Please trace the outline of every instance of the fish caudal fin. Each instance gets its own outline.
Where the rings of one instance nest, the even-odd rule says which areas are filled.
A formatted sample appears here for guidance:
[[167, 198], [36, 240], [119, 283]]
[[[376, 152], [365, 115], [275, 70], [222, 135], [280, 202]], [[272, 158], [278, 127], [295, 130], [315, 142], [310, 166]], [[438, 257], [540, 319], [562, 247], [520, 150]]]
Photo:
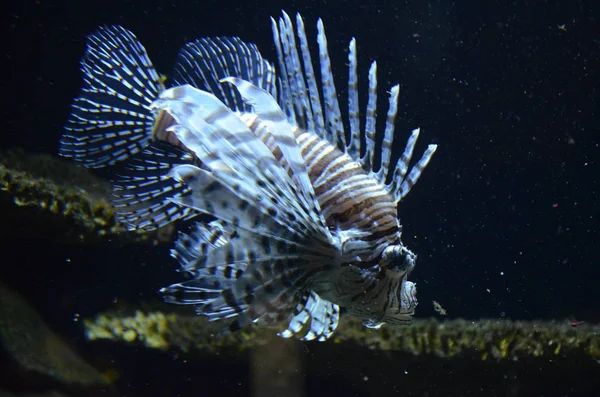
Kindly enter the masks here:
[[[268, 92], [241, 79], [227, 78], [224, 82], [236, 88], [243, 99], [267, 125], [289, 168], [289, 173], [263, 142], [242, 122], [236, 114], [213, 95], [187, 85], [170, 89], [161, 94], [154, 106], [169, 113], [177, 123], [170, 129], [204, 166], [180, 165], [171, 170], [169, 177], [186, 184], [191, 194], [170, 198], [175, 204], [215, 217], [216, 221], [199, 227], [192, 235], [184, 237], [176, 246], [173, 255], [178, 258], [184, 271], [192, 275], [192, 279], [163, 289], [168, 302], [196, 305], [198, 312], [212, 320], [235, 318], [230, 328], [234, 330], [250, 323], [271, 326], [290, 320], [290, 313], [297, 309], [311, 282], [337, 265], [340, 251], [324, 221], [291, 127]], [[315, 333], [323, 336], [326, 330]]]
[[[127, 161], [119, 176], [114, 182], [116, 199], [114, 201], [118, 218], [129, 230], [152, 230], [180, 219], [187, 220], [198, 213], [187, 207], [175, 204], [171, 199], [190, 193], [185, 183], [166, 176], [174, 166], [185, 164], [192, 164], [200, 166], [200, 162], [187, 152], [177, 147], [161, 142], [165, 141], [181, 146], [174, 135], [167, 129], [172, 119], [166, 112], [160, 112], [161, 117], [157, 120], [154, 135], [156, 140], [139, 154]], [[251, 111], [251, 106], [245, 102], [236, 88], [229, 84], [222, 84], [220, 80], [229, 76], [235, 76], [248, 81], [273, 95], [277, 93], [273, 67], [263, 59], [255, 45], [246, 43], [237, 38], [218, 37], [199, 39], [189, 43], [180, 51], [174, 72], [174, 85], [189, 85], [212, 94], [232, 111]]]
[[72, 106], [72, 112], [65, 127], [65, 132], [61, 139], [59, 154], [65, 157], [71, 158], [90, 168], [98, 168], [115, 164], [128, 158], [147, 147], [152, 137], [155, 120], [150, 105], [164, 88], [160, 78], [149, 59], [144, 48], [137, 39], [134, 34], [119, 26], [107, 26], [100, 29], [88, 37], [87, 50], [81, 62], [81, 69], [84, 74], [84, 85]]

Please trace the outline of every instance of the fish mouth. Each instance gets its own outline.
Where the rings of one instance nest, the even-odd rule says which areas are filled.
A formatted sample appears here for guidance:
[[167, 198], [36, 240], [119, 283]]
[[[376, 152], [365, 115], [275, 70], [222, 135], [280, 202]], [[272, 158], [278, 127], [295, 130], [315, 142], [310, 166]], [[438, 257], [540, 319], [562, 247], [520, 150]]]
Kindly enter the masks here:
[[388, 308], [381, 319], [381, 322], [392, 325], [407, 326], [411, 324], [416, 307], [418, 303], [416, 296], [417, 291], [416, 288], [416, 284], [407, 280], [405, 275], [400, 285], [399, 298], [400, 303], [399, 307], [393, 308]]

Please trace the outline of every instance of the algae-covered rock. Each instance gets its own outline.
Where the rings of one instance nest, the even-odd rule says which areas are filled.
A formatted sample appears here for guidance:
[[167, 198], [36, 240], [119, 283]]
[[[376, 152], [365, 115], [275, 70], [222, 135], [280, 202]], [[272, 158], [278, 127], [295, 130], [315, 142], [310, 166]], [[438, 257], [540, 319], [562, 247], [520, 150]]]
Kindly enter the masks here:
[[[344, 318], [331, 340], [325, 343], [349, 345], [362, 348], [384, 351], [395, 351], [419, 355], [428, 355], [446, 358], [456, 358], [475, 355], [483, 360], [525, 359], [531, 357], [575, 357], [600, 358], [600, 326], [588, 325], [574, 328], [565, 323], [534, 321], [483, 320], [473, 321], [459, 320], [440, 321], [432, 319], [416, 319], [410, 327], [395, 327], [385, 326], [377, 330], [366, 329], [356, 319]], [[251, 330], [219, 337], [219, 331], [224, 325], [217, 323], [210, 323], [203, 317], [157, 312], [146, 313], [139, 311], [131, 316], [114, 313], [106, 313], [85, 321], [86, 334], [89, 340], [106, 339], [141, 344], [151, 348], [166, 349], [175, 348], [187, 351], [196, 349], [205, 350], [214, 350], [220, 347], [234, 347], [243, 349], [267, 343], [274, 330]]]
[[46, 154], [27, 154], [20, 151], [0, 152], [0, 209], [7, 215], [0, 225], [0, 236], [20, 236], [30, 239], [37, 238], [62, 242], [96, 242], [117, 238], [122, 242], [147, 242], [156, 243], [170, 240], [173, 231], [173, 227], [166, 227], [151, 233], [142, 233], [126, 231], [117, 221], [114, 210], [110, 202], [111, 190], [109, 182], [96, 176], [88, 170], [71, 163]]

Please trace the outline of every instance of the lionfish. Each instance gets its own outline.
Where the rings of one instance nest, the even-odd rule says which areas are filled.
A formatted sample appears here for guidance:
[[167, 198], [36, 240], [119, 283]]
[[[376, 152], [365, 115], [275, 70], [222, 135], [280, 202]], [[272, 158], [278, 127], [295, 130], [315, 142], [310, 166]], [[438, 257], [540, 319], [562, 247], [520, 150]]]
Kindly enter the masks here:
[[190, 234], [180, 233], [171, 254], [180, 264], [180, 270], [190, 275], [187, 280], [161, 289], [167, 302], [195, 306], [197, 312], [213, 320], [230, 319], [228, 329], [233, 331], [250, 324], [282, 328], [281, 337], [301, 336], [305, 340], [327, 340], [337, 327], [341, 310], [361, 318], [365, 326], [378, 328], [383, 323], [398, 325], [409, 324], [417, 304], [415, 284], [406, 279], [415, 265], [416, 255], [403, 245], [397, 207], [419, 178], [437, 147], [430, 144], [418, 162], [408, 171], [419, 130], [413, 130], [398, 161], [391, 161], [400, 86], [392, 86], [382, 140], [376, 140], [377, 84], [375, 61], [368, 72], [368, 97], [362, 130], [360, 126], [356, 40], [349, 43], [348, 114], [344, 121], [334, 83], [323, 22], [317, 22], [319, 85], [302, 18], [297, 14], [296, 28], [285, 11], [278, 20], [271, 19], [278, 64], [277, 75], [274, 66], [262, 57], [257, 47], [236, 37], [202, 38], [187, 44], [178, 55], [171, 88], [166, 88], [136, 36], [120, 26], [102, 27], [88, 37], [88, 46], [81, 63], [85, 84], [75, 101], [60, 144], [60, 154], [93, 169], [123, 163], [113, 184], [119, 220], [130, 230], [152, 230], [179, 220], [194, 220]]

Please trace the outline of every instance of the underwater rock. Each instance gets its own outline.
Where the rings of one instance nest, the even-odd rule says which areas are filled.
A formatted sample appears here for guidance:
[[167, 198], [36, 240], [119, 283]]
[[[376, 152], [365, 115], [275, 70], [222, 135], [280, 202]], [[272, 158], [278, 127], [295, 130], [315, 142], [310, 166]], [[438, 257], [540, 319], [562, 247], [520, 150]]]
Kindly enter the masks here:
[[[343, 318], [337, 332], [332, 338], [332, 343], [360, 347], [372, 350], [405, 352], [414, 355], [427, 355], [445, 358], [474, 357], [484, 360], [526, 359], [535, 357], [572, 358], [582, 357], [600, 359], [600, 326], [591, 324], [575, 328], [566, 323], [542, 321], [479, 320], [473, 321], [459, 319], [444, 321], [432, 319], [415, 319], [412, 325], [407, 327], [383, 327], [378, 330], [365, 329], [356, 318]], [[221, 347], [231, 347], [243, 350], [256, 346], [268, 344], [274, 330], [251, 330], [223, 336], [216, 336], [222, 326], [217, 323], [210, 323], [203, 317], [170, 313], [137, 311], [132, 317], [115, 313], [105, 313], [84, 321], [87, 338], [91, 340], [105, 339], [130, 343], [136, 343], [152, 348], [163, 349], [176, 348], [184, 351], [199, 350], [214, 351]]]
[[32, 372], [49, 377], [57, 381], [68, 384], [75, 384], [81, 386], [109, 384], [109, 380], [78, 356], [68, 345], [52, 332], [40, 317], [19, 294], [0, 284], [0, 345], [5, 353], [15, 362], [27, 372]]
[[110, 202], [111, 190], [109, 182], [95, 176], [91, 171], [46, 154], [29, 154], [16, 150], [0, 153], [0, 207], [6, 215], [0, 227], [0, 236], [34, 238], [68, 243], [75, 242], [98, 242], [117, 237], [120, 242], [139, 242], [158, 243], [170, 240], [173, 232], [173, 227], [164, 227], [155, 232], [142, 233], [126, 231], [118, 222]]

